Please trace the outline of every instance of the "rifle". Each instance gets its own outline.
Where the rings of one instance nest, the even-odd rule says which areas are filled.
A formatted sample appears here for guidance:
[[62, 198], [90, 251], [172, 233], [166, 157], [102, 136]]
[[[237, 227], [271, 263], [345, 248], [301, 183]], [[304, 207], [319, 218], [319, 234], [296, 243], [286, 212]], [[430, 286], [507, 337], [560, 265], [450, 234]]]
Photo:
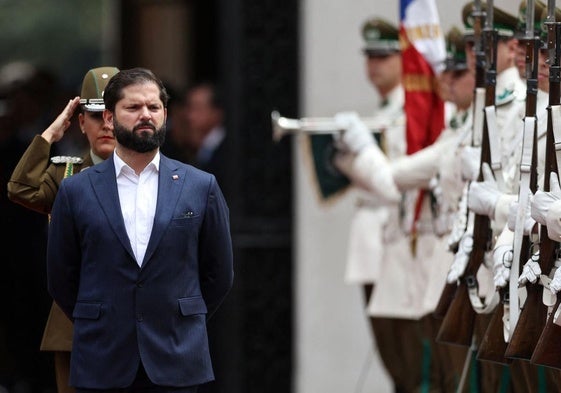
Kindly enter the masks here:
[[554, 322], [555, 316], [558, 312], [561, 301], [561, 297], [558, 297], [552, 312], [548, 317], [546, 325], [539, 339], [531, 359], [531, 363], [538, 365], [559, 369], [561, 369], [561, 344], [559, 338], [559, 334], [561, 334], [561, 327]]
[[[546, 137], [546, 150], [544, 180], [544, 190], [549, 191], [550, 187], [549, 179], [551, 173], [558, 173], [558, 166], [555, 143], [554, 126], [559, 127], [559, 124], [553, 121], [559, 109], [560, 98], [561, 66], [560, 60], [561, 56], [561, 24], [555, 19], [555, 5], [553, 0], [548, 0], [548, 17], [545, 23], [548, 30], [548, 42], [550, 69], [550, 83], [547, 132]], [[548, 316], [545, 325], [536, 345], [530, 361], [535, 364], [561, 369], [561, 342], [559, 338], [561, 333], [561, 327], [554, 322], [557, 311], [561, 302], [561, 297], [557, 296], [556, 304]], [[555, 260], [558, 243], [549, 239], [546, 226], [540, 226], [540, 267], [544, 273], [549, 272], [553, 266]], [[543, 319], [537, 322], [542, 323]]]
[[[543, 291], [543, 285], [527, 283], [526, 288], [527, 296], [514, 331], [512, 331], [510, 342], [505, 353], [506, 357], [530, 360], [544, 326], [547, 319], [547, 307], [542, 303]], [[555, 243], [547, 237], [546, 227], [542, 225], [539, 248], [540, 252], [538, 262], [543, 272], [549, 272], [553, 266], [555, 250]], [[556, 48], [550, 47], [550, 73], [549, 106], [559, 103], [559, 81], [554, 87], [555, 72], [551, 72], [551, 68], [555, 67], [555, 63], [559, 64], [559, 57], [555, 55]], [[555, 150], [552, 155], [546, 151], [545, 177], [544, 181], [545, 189], [549, 189], [549, 174], [552, 169], [556, 171]], [[547, 139], [545, 144], [554, 143], [548, 139], [553, 134], [550, 108], [548, 108]], [[555, 31], [554, 23], [548, 26], [548, 43], [556, 46], [554, 37]], [[537, 137], [536, 130], [534, 130], [534, 148], [532, 154], [532, 165], [534, 169], [537, 153]], [[529, 55], [537, 56], [537, 51], [532, 55], [530, 45], [537, 46], [537, 42], [527, 40], [526, 54], [527, 62]], [[531, 172], [530, 187], [534, 193], [537, 188], [537, 174]], [[526, 109], [528, 114], [529, 105], [534, 105], [533, 109], [535, 114], [535, 96], [527, 94]], [[554, 22], [554, 1], [550, 0], [548, 4], [548, 21], [551, 14]], [[520, 267], [529, 257], [521, 254]], [[529, 241], [525, 235], [523, 246], [529, 249], [528, 245]], [[511, 290], [516, 287], [516, 283], [511, 283]], [[537, 87], [537, 80], [531, 83]], [[530, 79], [528, 79], [528, 89], [530, 89]], [[545, 150], [552, 150], [549, 146]], [[529, 76], [534, 78], [533, 74]]]
[[[465, 186], [463, 192], [458, 208], [457, 215], [448, 240], [448, 250], [454, 254], [458, 253], [459, 245], [459, 240], [466, 230], [467, 212], [467, 189]], [[435, 309], [433, 312], [433, 316], [438, 319], [443, 319], [445, 316], [456, 294], [458, 284], [457, 281], [449, 282], [447, 279]], [[484, 97], [484, 89], [481, 95], [477, 101], [481, 101]], [[478, 108], [479, 104], [474, 107]], [[481, 103], [482, 108], [483, 103]]]
[[[477, 294], [478, 286], [476, 275], [478, 270], [484, 259], [485, 253], [490, 249], [492, 237], [489, 217], [469, 212], [468, 227], [460, 243], [459, 247], [471, 250], [466, 268], [458, 283], [455, 295], [443, 320], [436, 341], [452, 344], [467, 346], [472, 346], [475, 317], [475, 311], [469, 294]], [[482, 89], [485, 93], [485, 108], [494, 107], [495, 101], [496, 71], [497, 33], [493, 28], [493, 2], [488, 0], [484, 36], [481, 33], [481, 21], [483, 16], [480, 2], [475, 0], [474, 21], [474, 26], [476, 61], [476, 81], [474, 115], [474, 124], [472, 144], [476, 146], [481, 145], [481, 164], [491, 162], [491, 154], [489, 140], [489, 113], [484, 111], [483, 128], [480, 135], [478, 127], [482, 124], [476, 120], [480, 118], [478, 100]], [[483, 180], [483, 174], [480, 169], [479, 181]]]
[[[523, 231], [530, 188], [534, 193], [537, 188], [537, 132], [535, 115], [537, 96], [537, 73], [533, 79], [531, 75], [527, 78], [528, 84], [528, 95], [526, 105], [526, 117], [524, 123], [524, 132], [523, 151], [520, 166], [521, 182], [520, 180], [519, 202], [514, 242], [510, 281], [510, 289], [500, 288], [498, 290], [502, 305], [495, 309], [479, 348], [477, 359], [481, 361], [487, 361], [507, 365], [513, 362], [511, 358], [506, 357], [507, 345], [509, 341], [509, 333], [514, 332], [514, 326], [517, 326], [518, 308], [518, 285], [519, 265], [518, 261], [526, 261], [529, 255], [530, 239], [528, 235], [524, 236]], [[533, 65], [533, 69], [537, 70], [537, 57], [539, 46], [535, 45], [531, 48], [533, 56], [527, 55]], [[509, 321], [509, 327], [505, 326], [505, 321]], [[513, 298], [517, 301], [511, 302]]]
[[497, 306], [489, 323], [479, 347], [477, 355], [477, 360], [491, 362], [508, 365], [513, 361], [505, 357], [505, 352], [507, 345], [505, 339], [503, 318], [505, 306], [507, 306], [509, 302], [509, 292], [504, 288], [500, 288], [499, 293], [503, 307], [499, 305]]
[[[501, 288], [499, 290], [503, 306], [497, 308], [487, 330], [479, 350], [478, 359], [497, 362], [505, 364], [509, 363], [512, 359], [506, 359], [507, 352], [511, 357], [519, 352], [526, 337], [519, 332], [513, 346], [512, 339], [518, 320], [518, 279], [520, 268], [529, 256], [530, 241], [529, 236], [523, 236], [524, 223], [529, 195], [528, 190], [537, 191], [537, 139], [536, 116], [539, 38], [534, 35], [534, 2], [529, 0], [526, 9], [526, 34], [522, 42], [526, 45], [526, 74], [527, 86], [526, 103], [523, 133], [523, 145], [520, 166], [520, 188], [518, 197], [519, 205], [514, 237], [513, 252], [509, 290]], [[503, 318], [508, 312], [509, 325], [506, 331]], [[530, 322], [525, 319], [524, 323]]]
[[433, 314], [435, 318], [442, 319], [444, 318], [454, 298], [455, 294], [457, 290], [457, 283], [446, 283], [445, 285]]

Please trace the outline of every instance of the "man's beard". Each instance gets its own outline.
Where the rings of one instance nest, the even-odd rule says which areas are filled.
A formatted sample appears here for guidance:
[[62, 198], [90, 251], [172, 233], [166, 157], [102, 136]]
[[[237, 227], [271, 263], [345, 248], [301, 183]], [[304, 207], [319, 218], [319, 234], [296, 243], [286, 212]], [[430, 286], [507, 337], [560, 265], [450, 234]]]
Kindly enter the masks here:
[[[135, 151], [141, 153], [152, 151], [159, 147], [164, 143], [166, 131], [165, 123], [157, 130], [152, 123], [144, 122], [137, 125], [131, 130], [122, 125], [114, 118], [113, 127], [114, 125], [114, 135], [119, 144], [127, 148]], [[139, 128], [145, 128], [147, 127], [152, 128], [153, 132], [151, 133], [144, 131], [138, 131]]]

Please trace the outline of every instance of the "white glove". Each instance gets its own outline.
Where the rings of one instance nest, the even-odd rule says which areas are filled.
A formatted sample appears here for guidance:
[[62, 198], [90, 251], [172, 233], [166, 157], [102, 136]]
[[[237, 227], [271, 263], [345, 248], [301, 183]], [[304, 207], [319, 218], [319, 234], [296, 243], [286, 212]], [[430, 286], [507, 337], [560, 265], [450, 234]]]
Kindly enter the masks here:
[[334, 119], [337, 126], [344, 132], [334, 135], [336, 146], [353, 153], [357, 153], [365, 147], [371, 144], [375, 143], [375, 141], [371, 131], [359, 117], [356, 112], [340, 112], [335, 115]]
[[510, 272], [510, 266], [512, 265], [513, 255], [513, 250], [511, 245], [504, 244], [497, 247], [493, 252], [493, 278], [494, 284], [496, 288], [502, 288], [506, 286], [509, 280]]
[[[525, 218], [523, 231], [523, 235], [529, 235], [531, 232], [536, 222], [531, 216], [531, 202], [533, 195], [528, 198], [527, 206], [525, 212]], [[508, 219], [507, 221], [509, 230], [515, 232], [516, 221], [518, 210], [519, 205], [518, 201], [513, 201], [509, 206]]]
[[488, 164], [485, 162], [482, 166], [483, 180], [482, 182], [471, 182], [468, 191], [468, 208], [475, 213], [488, 216], [490, 219], [494, 219], [495, 206], [497, 202], [502, 194], [499, 190], [491, 170]]
[[546, 218], [549, 211], [551, 204], [561, 199], [561, 189], [558, 178], [556, 174], [552, 172], [550, 175], [550, 191], [548, 192], [538, 190], [532, 199], [531, 208], [531, 216], [539, 223], [546, 226]]
[[523, 267], [523, 270], [519, 277], [518, 282], [519, 286], [524, 286], [527, 282], [536, 283], [542, 273], [539, 264], [539, 250], [534, 253], [531, 257], [525, 264]]
[[462, 179], [465, 181], [476, 181], [479, 175], [480, 170], [481, 152], [481, 148], [479, 147], [465, 146], [461, 148], [460, 155], [461, 165]]
[[455, 283], [463, 274], [468, 263], [473, 246], [473, 242], [472, 231], [468, 229], [464, 234], [460, 240], [457, 252], [455, 253], [454, 260], [451, 266], [447, 276], [447, 283]]
[[561, 289], [561, 269], [557, 269], [552, 280], [549, 285], [550, 290], [553, 294], [557, 294]]

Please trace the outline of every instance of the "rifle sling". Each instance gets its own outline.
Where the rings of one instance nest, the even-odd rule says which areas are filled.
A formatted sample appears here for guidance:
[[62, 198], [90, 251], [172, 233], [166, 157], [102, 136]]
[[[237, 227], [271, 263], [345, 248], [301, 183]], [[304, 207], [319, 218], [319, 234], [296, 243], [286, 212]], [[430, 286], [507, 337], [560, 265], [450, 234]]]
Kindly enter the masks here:
[[513, 258], [512, 265], [510, 269], [509, 286], [510, 311], [509, 318], [509, 331], [513, 333], [518, 319], [520, 311], [518, 292], [518, 279], [520, 268], [520, 260], [522, 249], [522, 244], [524, 233], [524, 225], [526, 218], [526, 212], [530, 195], [530, 184], [532, 157], [532, 153], [534, 146], [534, 136], [536, 124], [536, 118], [526, 116], [524, 120], [522, 155], [520, 163], [520, 180], [518, 204], [514, 233], [513, 250]]
[[540, 275], [538, 283], [543, 286], [542, 299], [543, 304], [547, 307], [547, 320], [551, 314], [556, 303], [557, 296], [551, 292], [549, 285], [553, 278], [556, 270], [561, 266], [561, 260], [557, 259], [554, 264], [549, 275], [542, 274]]
[[504, 190], [504, 179], [502, 173], [502, 167], [501, 152], [495, 106], [488, 106], [484, 109], [487, 122], [488, 140], [489, 140], [490, 158], [490, 166], [493, 171], [499, 190]]
[[487, 302], [483, 302], [481, 297], [479, 295], [479, 288], [476, 276], [471, 276], [466, 276], [466, 284], [470, 302], [475, 312], [479, 314], [488, 314], [492, 312], [496, 307], [499, 303], [500, 299], [498, 292], [496, 291], [493, 292], [491, 299], [486, 298]]
[[[465, 281], [469, 299], [473, 309], [478, 314], [488, 314], [492, 312], [500, 301], [498, 293], [495, 291], [490, 299], [486, 299], [487, 303], [484, 302], [479, 294], [479, 284], [476, 276], [477, 272], [471, 272], [465, 276]], [[463, 237], [471, 235], [473, 239], [475, 217], [475, 213], [469, 210], [466, 228], [466, 230]]]
[[472, 144], [475, 148], [481, 146], [482, 137], [483, 135], [484, 111], [484, 107], [486, 91], [484, 87], [478, 87], [475, 89], [474, 106], [473, 130], [472, 139]]

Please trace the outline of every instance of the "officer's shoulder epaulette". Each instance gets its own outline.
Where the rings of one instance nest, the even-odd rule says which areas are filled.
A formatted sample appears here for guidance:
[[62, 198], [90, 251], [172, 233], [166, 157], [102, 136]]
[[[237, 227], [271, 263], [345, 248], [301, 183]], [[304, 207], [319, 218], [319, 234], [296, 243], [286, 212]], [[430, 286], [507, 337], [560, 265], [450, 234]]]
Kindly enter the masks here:
[[65, 164], [69, 163], [76, 164], [82, 164], [84, 160], [80, 157], [70, 156], [53, 156], [50, 161], [54, 164]]

